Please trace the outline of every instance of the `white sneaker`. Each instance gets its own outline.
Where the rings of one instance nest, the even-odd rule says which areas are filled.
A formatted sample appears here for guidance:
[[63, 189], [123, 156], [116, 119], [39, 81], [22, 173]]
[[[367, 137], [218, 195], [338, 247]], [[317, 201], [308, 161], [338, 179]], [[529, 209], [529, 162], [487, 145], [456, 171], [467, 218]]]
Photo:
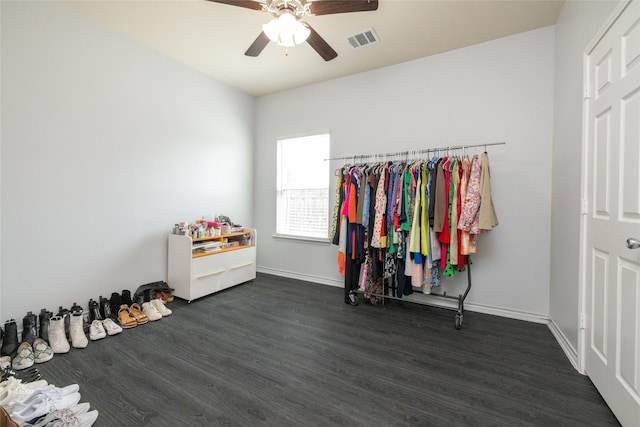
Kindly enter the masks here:
[[124, 330], [110, 318], [106, 318], [102, 323], [103, 326], [109, 336], [115, 335], [120, 333]]
[[101, 321], [96, 319], [91, 323], [90, 328], [90, 339], [93, 340], [98, 340], [106, 337], [106, 332], [102, 322]]
[[28, 424], [33, 427], [68, 426], [90, 426], [91, 424], [72, 423], [73, 419], [88, 412], [90, 408], [90, 403], [80, 403], [72, 407], [64, 409], [60, 409], [50, 413], [34, 424]]
[[168, 316], [172, 314], [172, 310], [168, 309], [162, 301], [161, 299], [155, 299], [151, 300], [152, 304], [160, 314], [164, 317]]
[[151, 302], [144, 302], [142, 305], [142, 313], [148, 317], [150, 321], [154, 321], [158, 320], [162, 318], [162, 315]]
[[48, 385], [47, 381], [43, 380], [39, 380], [29, 383], [23, 384], [20, 379], [15, 379], [14, 377], [10, 377], [2, 383], [3, 387], [0, 392], [0, 406], [7, 408], [12, 406], [14, 402], [26, 399], [38, 390], [45, 389]]
[[77, 405], [81, 398], [80, 394], [76, 392], [71, 394], [61, 396], [49, 397], [51, 396], [41, 397], [32, 401], [29, 405], [18, 410], [12, 410], [10, 417], [16, 422], [21, 425], [25, 424], [30, 420], [40, 417], [54, 411], [69, 408]]
[[[68, 409], [62, 409], [48, 415], [46, 416], [55, 418], [47, 424], [43, 424], [43, 426], [52, 427], [89, 427], [94, 424], [98, 417], [98, 411], [95, 410], [79, 414], [74, 414], [72, 410]], [[57, 418], [54, 417], [58, 414]], [[40, 427], [36, 424], [35, 426]]]

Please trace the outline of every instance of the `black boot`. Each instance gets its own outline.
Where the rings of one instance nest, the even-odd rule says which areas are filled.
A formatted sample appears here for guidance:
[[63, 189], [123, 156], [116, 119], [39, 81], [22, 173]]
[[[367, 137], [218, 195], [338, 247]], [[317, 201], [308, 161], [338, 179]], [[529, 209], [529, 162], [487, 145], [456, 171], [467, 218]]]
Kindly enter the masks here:
[[90, 323], [91, 323], [95, 320], [104, 320], [100, 311], [98, 302], [97, 302], [92, 299], [90, 299], [88, 304], [89, 310], [89, 315]]
[[5, 332], [1, 349], [0, 350], [0, 355], [5, 356], [9, 356], [14, 357], [18, 347], [17, 323], [14, 319], [10, 319], [10, 320], [6, 322], [4, 328]]
[[112, 312], [110, 302], [107, 298], [103, 298], [101, 295], [99, 298], [99, 309], [103, 319], [112, 318], [110, 319], [115, 319], [115, 317]]
[[123, 290], [121, 295], [122, 303], [123, 304], [125, 304], [130, 307], [133, 303], [131, 295], [131, 292], [128, 290]]
[[49, 340], [49, 332], [50, 318], [53, 317], [53, 313], [43, 308], [40, 313], [39, 318], [39, 337], [46, 341], [48, 344]]
[[38, 337], [37, 332], [37, 316], [30, 311], [29, 311], [23, 319], [22, 342], [28, 342], [29, 344], [33, 344], [34, 340]]
[[118, 310], [119, 312], [120, 307], [123, 303], [120, 294], [119, 294], [115, 292], [111, 294], [110, 302], [110, 306], [111, 312], [112, 314], [117, 316]]

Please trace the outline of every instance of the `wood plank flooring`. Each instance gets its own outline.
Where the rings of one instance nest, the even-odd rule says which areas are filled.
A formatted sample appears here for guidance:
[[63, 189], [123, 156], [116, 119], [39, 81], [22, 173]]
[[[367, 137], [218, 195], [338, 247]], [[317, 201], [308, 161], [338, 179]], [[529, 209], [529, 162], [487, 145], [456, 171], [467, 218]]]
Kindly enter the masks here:
[[342, 289], [261, 274], [256, 280], [188, 304], [177, 299], [169, 305], [174, 315], [89, 344], [86, 349], [75, 349], [39, 366], [44, 378], [58, 386], [79, 383], [82, 400], [101, 412], [95, 426], [519, 426], [615, 426], [619, 424], [587, 377], [576, 373], [546, 326], [466, 311], [462, 330], [455, 330], [452, 311], [396, 301], [381, 307], [363, 303], [356, 307], [344, 304]]

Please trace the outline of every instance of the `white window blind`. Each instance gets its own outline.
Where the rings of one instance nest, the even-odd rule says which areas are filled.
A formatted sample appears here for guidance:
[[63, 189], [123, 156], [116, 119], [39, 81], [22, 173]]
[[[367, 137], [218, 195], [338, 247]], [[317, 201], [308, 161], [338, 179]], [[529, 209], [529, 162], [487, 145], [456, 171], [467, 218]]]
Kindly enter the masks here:
[[329, 162], [324, 160], [330, 157], [330, 138], [329, 133], [309, 136], [277, 140], [277, 200], [276, 231], [277, 235], [305, 238], [317, 238], [324, 239], [328, 238], [329, 206]]

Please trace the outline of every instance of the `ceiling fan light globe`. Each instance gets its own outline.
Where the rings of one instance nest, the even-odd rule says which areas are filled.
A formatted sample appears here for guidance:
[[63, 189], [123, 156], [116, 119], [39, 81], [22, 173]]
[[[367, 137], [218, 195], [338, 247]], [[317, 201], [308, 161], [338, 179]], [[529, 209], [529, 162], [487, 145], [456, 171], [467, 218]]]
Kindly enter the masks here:
[[293, 47], [298, 44], [304, 43], [310, 35], [310, 29], [296, 19], [293, 15], [285, 12], [276, 19], [273, 19], [268, 23], [262, 26], [263, 31], [268, 38], [273, 42], [281, 46], [289, 47]]
[[280, 25], [278, 19], [272, 19], [269, 23], [262, 25], [263, 31], [268, 38], [274, 43], [278, 43], [279, 39], [280, 31]]
[[311, 31], [310, 30], [310, 29], [299, 22], [297, 22], [299, 25], [294, 32], [294, 40], [296, 44], [301, 44], [305, 42], [309, 36]]

